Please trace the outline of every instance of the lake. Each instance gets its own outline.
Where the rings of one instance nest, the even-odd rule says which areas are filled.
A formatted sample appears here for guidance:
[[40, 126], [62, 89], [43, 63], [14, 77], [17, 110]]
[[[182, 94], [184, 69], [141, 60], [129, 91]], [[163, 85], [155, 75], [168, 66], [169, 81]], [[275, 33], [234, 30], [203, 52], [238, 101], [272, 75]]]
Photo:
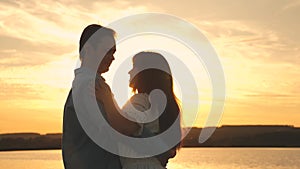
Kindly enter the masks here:
[[[300, 148], [182, 148], [174, 159], [170, 160], [168, 165], [168, 169], [300, 169]], [[60, 150], [42, 150], [40, 151], [14, 151], [0, 152], [0, 169], [63, 169], [63, 165]]]

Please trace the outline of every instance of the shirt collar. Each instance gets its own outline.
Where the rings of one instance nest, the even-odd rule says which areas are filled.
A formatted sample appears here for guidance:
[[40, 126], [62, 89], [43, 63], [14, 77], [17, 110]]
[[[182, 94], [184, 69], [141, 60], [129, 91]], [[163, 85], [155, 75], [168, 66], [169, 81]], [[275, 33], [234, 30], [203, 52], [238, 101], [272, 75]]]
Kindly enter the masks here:
[[96, 73], [85, 67], [81, 67], [74, 70], [74, 72], [75, 76], [79, 74], [83, 74], [82, 73], [98, 78], [96, 79], [100, 79], [104, 81], [106, 80], [100, 75], [102, 74]]

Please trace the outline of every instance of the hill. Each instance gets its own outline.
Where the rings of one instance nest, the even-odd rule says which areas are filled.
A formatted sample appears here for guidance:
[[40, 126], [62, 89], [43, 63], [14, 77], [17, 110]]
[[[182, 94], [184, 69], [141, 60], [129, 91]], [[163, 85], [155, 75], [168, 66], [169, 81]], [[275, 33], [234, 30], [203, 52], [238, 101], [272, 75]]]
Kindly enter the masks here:
[[0, 151], [15, 150], [31, 150], [52, 149], [60, 149], [61, 147], [61, 134], [59, 133], [55, 133], [51, 134], [41, 135], [37, 133], [12, 133], [8, 134], [0, 134]]
[[[228, 125], [217, 128], [213, 135], [203, 144], [198, 143], [198, 139], [200, 132], [204, 129], [200, 128], [191, 128], [190, 131], [184, 139], [183, 144], [184, 147], [300, 147], [300, 128], [296, 128], [292, 126], [260, 125], [231, 126]], [[61, 149], [61, 133], [54, 133], [43, 135], [36, 133], [10, 133], [8, 134], [0, 134], [0, 151], [15, 150], [27, 150], [50, 149]]]
[[258, 125], [247, 125], [243, 126], [224, 126], [217, 128], [213, 135], [203, 144], [198, 143], [198, 138], [200, 133], [202, 129], [200, 128], [192, 128], [184, 140], [184, 146], [192, 147], [196, 146], [205, 147], [300, 147], [300, 128], [295, 128], [292, 126], [278, 126], [272, 125], [268, 126]]

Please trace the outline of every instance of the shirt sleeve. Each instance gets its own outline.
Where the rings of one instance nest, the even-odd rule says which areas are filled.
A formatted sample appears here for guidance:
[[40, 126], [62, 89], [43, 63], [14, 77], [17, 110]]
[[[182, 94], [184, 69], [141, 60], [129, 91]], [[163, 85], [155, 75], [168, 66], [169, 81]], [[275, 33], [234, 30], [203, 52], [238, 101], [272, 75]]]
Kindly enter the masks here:
[[[141, 112], [144, 112], [150, 108], [150, 104], [148, 98], [149, 97], [145, 94], [137, 94], [133, 96], [132, 96], [128, 102], [124, 105], [121, 112], [122, 112], [122, 115], [131, 120], [136, 122], [139, 121], [143, 121], [143, 118], [145, 118]], [[138, 136], [142, 134], [144, 128], [144, 124], [142, 123], [138, 123], [140, 127], [140, 129], [133, 135]]]

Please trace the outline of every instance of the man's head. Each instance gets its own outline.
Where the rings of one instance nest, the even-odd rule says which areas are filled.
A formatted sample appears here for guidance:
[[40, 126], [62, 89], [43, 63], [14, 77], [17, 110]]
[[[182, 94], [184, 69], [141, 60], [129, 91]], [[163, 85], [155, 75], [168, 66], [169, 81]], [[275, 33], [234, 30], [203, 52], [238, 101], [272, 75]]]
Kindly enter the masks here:
[[114, 59], [114, 54], [116, 50], [114, 35], [115, 37], [115, 31], [111, 29], [95, 24], [93, 24], [88, 26], [84, 29], [80, 38], [79, 46], [80, 60], [82, 61], [82, 65], [86, 66], [90, 66], [94, 67], [101, 59], [97, 72], [101, 74], [108, 71], [111, 64]]

